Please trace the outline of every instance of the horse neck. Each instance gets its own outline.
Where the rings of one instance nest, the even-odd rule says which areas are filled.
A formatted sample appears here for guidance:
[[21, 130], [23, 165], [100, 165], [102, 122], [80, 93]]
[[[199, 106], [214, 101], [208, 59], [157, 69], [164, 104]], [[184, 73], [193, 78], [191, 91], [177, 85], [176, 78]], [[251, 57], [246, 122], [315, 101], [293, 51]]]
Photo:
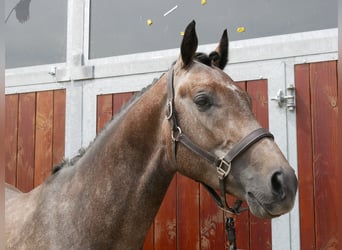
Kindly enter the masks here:
[[[83, 192], [88, 194], [91, 199], [84, 199], [83, 207], [90, 207], [87, 212], [91, 213], [89, 218], [96, 218], [96, 221], [89, 222], [89, 227], [96, 228], [95, 224], [107, 225], [108, 237], [115, 237], [105, 240], [117, 244], [116, 249], [125, 249], [129, 241], [131, 246], [135, 240], [137, 249], [142, 244], [149, 227], [152, 223], [175, 171], [168, 170], [168, 163], [166, 159], [166, 146], [162, 139], [162, 125], [165, 120], [165, 110], [166, 86], [165, 79], [162, 78], [136, 101], [130, 106], [128, 111], [120, 117], [119, 121], [115, 121], [107, 125], [106, 129], [102, 132], [87, 152], [79, 161], [80, 166], [75, 166], [78, 171], [74, 176], [74, 183], [83, 182]], [[108, 215], [112, 215], [112, 222], [108, 223]], [[98, 233], [94, 233], [94, 237], [99, 237]], [[115, 235], [121, 235], [116, 240]]]

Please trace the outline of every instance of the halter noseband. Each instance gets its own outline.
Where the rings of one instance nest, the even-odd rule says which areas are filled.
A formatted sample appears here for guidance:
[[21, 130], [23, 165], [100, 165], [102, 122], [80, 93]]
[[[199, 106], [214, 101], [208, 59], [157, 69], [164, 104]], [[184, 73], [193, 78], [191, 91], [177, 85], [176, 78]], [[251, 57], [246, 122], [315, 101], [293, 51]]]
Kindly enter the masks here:
[[237, 200], [231, 208], [226, 200], [225, 181], [231, 170], [233, 160], [239, 155], [246, 151], [247, 149], [260, 140], [265, 137], [274, 139], [274, 137], [270, 132], [263, 128], [259, 128], [253, 131], [233, 146], [233, 147], [225, 156], [221, 158], [203, 149], [193, 142], [187, 135], [183, 133], [179, 125], [178, 126], [177, 116], [174, 103], [174, 89], [173, 78], [174, 71], [172, 66], [169, 71], [167, 81], [168, 105], [168, 111], [167, 118], [171, 125], [171, 136], [173, 143], [173, 154], [176, 162], [176, 152], [177, 142], [182, 143], [186, 148], [210, 162], [216, 168], [219, 180], [220, 186], [221, 197], [210, 187], [204, 183], [202, 183], [209, 192], [219, 207], [226, 212], [232, 214], [237, 214], [246, 209], [241, 209], [242, 200]]

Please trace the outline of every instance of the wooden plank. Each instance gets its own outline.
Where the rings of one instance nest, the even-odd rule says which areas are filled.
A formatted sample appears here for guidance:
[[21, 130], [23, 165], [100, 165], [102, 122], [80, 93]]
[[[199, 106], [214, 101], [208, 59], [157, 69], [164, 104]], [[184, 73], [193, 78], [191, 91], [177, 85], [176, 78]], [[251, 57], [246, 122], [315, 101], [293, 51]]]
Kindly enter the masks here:
[[129, 101], [133, 95], [135, 93], [131, 92], [126, 92], [128, 93], [123, 93], [115, 94], [113, 97], [113, 114], [115, 114], [119, 112], [123, 105]]
[[66, 103], [66, 91], [64, 90], [55, 90], [53, 95], [53, 100], [54, 104], [53, 105], [54, 108], [53, 113], [53, 154], [52, 165], [56, 165], [57, 164], [62, 160], [64, 156], [65, 146], [65, 125]]
[[26, 192], [31, 190], [34, 186], [34, 154], [35, 132], [35, 109], [36, 93], [25, 93], [23, 94], [19, 94], [18, 133], [18, 145], [17, 168], [17, 187], [22, 191]]
[[234, 85], [238, 86], [240, 88], [245, 91], [247, 91], [247, 82], [245, 81], [241, 81], [239, 82], [234, 82]]
[[311, 135], [312, 131], [311, 120], [310, 93], [310, 71], [309, 64], [302, 64], [300, 65], [296, 65], [295, 69], [296, 95], [296, 108], [297, 130], [298, 173], [299, 190], [298, 195], [301, 214], [300, 219], [300, 229], [301, 249], [315, 249], [315, 217], [314, 208], [315, 210], [314, 201], [314, 188], [312, 154], [312, 140]]
[[[247, 81], [247, 90], [252, 100], [252, 105], [253, 112], [258, 120], [262, 127], [268, 128], [269, 124], [268, 115], [268, 101], [267, 80], [256, 80], [252, 81]], [[271, 223], [271, 221], [257, 218], [251, 214], [250, 219], [250, 250], [256, 250], [258, 249], [263, 250], [268, 249], [272, 249]]]
[[339, 180], [335, 177], [338, 172], [337, 155], [337, 83], [336, 61], [315, 63], [310, 65], [311, 104], [312, 109], [313, 143], [313, 160], [315, 188], [315, 198], [316, 246], [317, 249], [340, 249], [342, 242], [339, 242], [338, 227], [337, 223], [340, 211], [338, 211], [336, 206], [339, 195], [338, 184]]
[[[250, 249], [250, 211], [246, 211], [235, 217], [237, 218], [235, 219], [236, 235], [236, 244], [239, 249], [243, 249], [247, 250]], [[236, 82], [235, 85], [236, 85], [242, 89], [242, 90], [247, 91], [247, 83], [246, 81], [242, 81], [240, 82]], [[231, 205], [235, 202], [235, 198], [230, 196], [228, 196], [228, 200]], [[243, 201], [242, 207], [248, 207], [247, 203]], [[228, 247], [228, 242], [226, 244]]]
[[155, 229], [154, 232], [154, 250], [173, 250], [177, 249], [177, 229], [176, 225], [177, 213], [177, 177], [175, 176], [172, 181], [165, 196], [157, 215], [154, 222]]
[[99, 95], [97, 98], [97, 133], [99, 133], [103, 128], [108, 121], [112, 118], [113, 114], [113, 95], [111, 94], [107, 94], [105, 95]]
[[200, 236], [201, 244], [200, 249], [222, 249], [225, 243], [225, 238], [224, 219], [223, 212], [219, 209], [214, 201], [204, 186], [200, 185]]
[[261, 219], [256, 217], [250, 213], [250, 248], [251, 250], [255, 250], [272, 249], [272, 244], [271, 225], [271, 220]]
[[12, 95], [6, 95], [5, 98], [5, 142], [4, 140], [5, 148], [5, 179], [6, 183], [8, 183], [12, 185], [16, 185], [17, 165], [17, 150], [18, 128], [18, 94], [14, 94]]
[[[338, 162], [339, 166], [342, 166], [342, 114], [341, 116], [342, 110], [342, 57], [342, 50], [341, 46], [342, 36], [341, 32], [342, 30], [342, 23], [340, 18], [339, 21], [339, 47], [338, 74], [338, 83], [337, 87], [338, 91], [338, 102], [337, 104], [340, 110], [339, 112], [340, 114], [338, 117], [338, 123], [337, 121], [338, 127], [338, 141], [337, 148]], [[337, 211], [342, 211], [342, 192], [340, 192], [340, 196], [337, 200]], [[342, 216], [339, 216], [339, 221], [335, 222], [339, 225], [339, 230], [338, 235], [342, 235]], [[340, 167], [337, 172], [335, 178], [339, 180], [342, 180], [342, 167]], [[337, 190], [342, 190], [342, 181], [337, 181], [338, 185]], [[341, 19], [342, 15], [338, 15]], [[340, 243], [341, 245], [341, 240]]]
[[34, 186], [38, 186], [40, 184], [51, 174], [52, 164], [52, 145], [53, 123], [53, 91], [44, 91], [36, 93], [36, 125], [35, 132], [36, 136], [35, 141], [35, 165]]
[[[235, 221], [236, 233], [236, 244], [239, 249], [246, 249], [244, 250], [250, 249], [251, 242], [250, 241], [251, 236], [250, 233], [250, 213], [249, 211], [245, 211], [241, 213], [241, 214], [237, 216]], [[243, 201], [242, 207], [248, 207], [247, 203]]]
[[154, 248], [154, 223], [151, 224], [153, 225], [151, 225], [149, 230], [146, 236], [143, 247], [144, 250], [153, 250]]
[[200, 245], [199, 231], [200, 227], [199, 222], [199, 184], [192, 180], [184, 176], [177, 174], [177, 192], [178, 196], [177, 213], [177, 235], [178, 239], [177, 245], [177, 249], [192, 249], [194, 250], [199, 249]]
[[251, 81], [247, 81], [247, 91], [250, 96], [252, 100], [252, 109], [257, 119], [262, 127], [267, 128], [269, 127], [268, 112], [268, 95], [267, 80], [255, 80]]

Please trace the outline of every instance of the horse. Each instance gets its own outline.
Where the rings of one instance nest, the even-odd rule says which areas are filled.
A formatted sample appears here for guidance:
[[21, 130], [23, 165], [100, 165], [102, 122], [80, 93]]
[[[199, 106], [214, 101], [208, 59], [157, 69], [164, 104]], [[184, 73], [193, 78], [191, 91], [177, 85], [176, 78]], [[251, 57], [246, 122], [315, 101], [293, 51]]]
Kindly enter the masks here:
[[[12, 188], [6, 188], [5, 229], [6, 249], [140, 249], [172, 179], [176, 172], [202, 183], [212, 190], [221, 190], [222, 195], [230, 194], [247, 203], [251, 212], [259, 218], [274, 218], [290, 211], [293, 207], [297, 189], [297, 178], [292, 168], [274, 141], [272, 134], [261, 127], [251, 110], [251, 100], [246, 92], [235, 86], [233, 81], [223, 70], [228, 62], [228, 37], [225, 29], [216, 49], [208, 55], [196, 52], [198, 43], [194, 20], [186, 28], [181, 43], [179, 56], [169, 70], [162, 75], [159, 80], [147, 87], [131, 100], [105, 127], [86, 150], [71, 163], [67, 161], [59, 165], [43, 183], [28, 193], [20, 193]], [[235, 208], [229, 207], [221, 196], [224, 209], [228, 212], [234, 212]]]

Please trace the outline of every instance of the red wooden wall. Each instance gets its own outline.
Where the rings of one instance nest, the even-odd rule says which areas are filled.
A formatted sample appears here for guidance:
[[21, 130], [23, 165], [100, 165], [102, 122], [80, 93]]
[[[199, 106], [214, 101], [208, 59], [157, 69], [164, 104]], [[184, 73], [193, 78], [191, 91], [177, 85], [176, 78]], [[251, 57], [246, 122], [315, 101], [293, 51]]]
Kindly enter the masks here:
[[40, 92], [6, 95], [5, 99], [6, 109], [5, 107], [6, 114], [5, 129], [6, 133], [4, 141], [5, 145], [5, 176], [6, 182], [16, 186], [23, 191], [29, 191], [34, 187], [38, 185], [45, 180], [48, 175], [50, 175], [52, 166], [61, 161], [64, 155], [65, 133], [65, 90], [55, 90], [53, 91], [44, 91]]
[[299, 188], [300, 221], [301, 231], [301, 249], [342, 249], [342, 231], [337, 224], [338, 218], [342, 212], [337, 210], [338, 194], [342, 190], [338, 190], [338, 182], [341, 181], [337, 176], [338, 171], [337, 154], [337, 117], [338, 113], [337, 100], [337, 66], [335, 61], [297, 65], [295, 69], [297, 112], [297, 133]]
[[[342, 117], [341, 113], [342, 103], [342, 48], [342, 15], [339, 15], [339, 57], [338, 55], [339, 60], [337, 62], [337, 76], [338, 74], [337, 80], [338, 78], [337, 85], [338, 92], [337, 94], [338, 98], [337, 104], [339, 108], [340, 106], [340, 115], [338, 116], [337, 127], [338, 131], [337, 156], [338, 154], [337, 164], [339, 164], [338, 172], [336, 174], [335, 178], [342, 179], [342, 166], [341, 168], [342, 162]], [[338, 233], [341, 239], [342, 237], [342, 216], [339, 216], [339, 218], [337, 222], [338, 224]], [[337, 200], [337, 211], [342, 211], [342, 192], [339, 193], [339, 197]], [[339, 181], [337, 186], [338, 190], [342, 190], [342, 182], [340, 181]], [[342, 2], [338, 2], [341, 4]]]
[[[218, 249], [229, 248], [225, 235], [224, 228], [224, 220], [223, 213], [217, 207], [205, 189], [197, 183], [181, 175], [176, 175], [171, 184], [162, 205], [146, 238], [144, 248], [145, 250], [152, 249]], [[258, 219], [247, 212], [237, 217], [236, 225], [237, 231], [237, 246], [241, 249], [262, 250], [271, 249], [271, 221]], [[253, 102], [253, 110], [263, 127], [268, 127], [268, 110], [267, 81], [262, 80], [237, 83], [239, 86], [245, 90], [251, 95]], [[122, 94], [110, 94], [98, 96], [97, 103], [97, 130], [99, 131], [108, 120], [115, 114], [122, 104], [130, 98], [133, 93], [124, 93]]]

